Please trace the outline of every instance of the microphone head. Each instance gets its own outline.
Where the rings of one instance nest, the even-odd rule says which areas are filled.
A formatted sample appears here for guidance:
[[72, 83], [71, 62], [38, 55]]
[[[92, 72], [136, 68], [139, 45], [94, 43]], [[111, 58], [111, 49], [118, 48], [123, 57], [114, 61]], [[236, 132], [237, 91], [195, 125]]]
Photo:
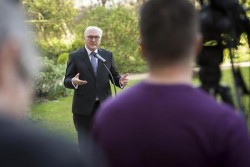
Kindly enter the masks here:
[[96, 52], [93, 56], [100, 60], [104, 63], [107, 61], [101, 56], [97, 53]]
[[93, 52], [92, 55], [97, 58], [98, 58], [97, 55], [97, 53], [95, 52]]

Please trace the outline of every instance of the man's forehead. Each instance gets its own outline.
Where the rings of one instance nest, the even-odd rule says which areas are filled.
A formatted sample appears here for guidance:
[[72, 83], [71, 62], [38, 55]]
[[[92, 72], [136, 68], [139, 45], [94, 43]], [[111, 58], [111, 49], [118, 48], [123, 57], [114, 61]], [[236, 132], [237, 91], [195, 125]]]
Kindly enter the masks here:
[[100, 36], [101, 35], [100, 31], [99, 31], [95, 29], [91, 29], [87, 31], [86, 34], [89, 35], [99, 35]]

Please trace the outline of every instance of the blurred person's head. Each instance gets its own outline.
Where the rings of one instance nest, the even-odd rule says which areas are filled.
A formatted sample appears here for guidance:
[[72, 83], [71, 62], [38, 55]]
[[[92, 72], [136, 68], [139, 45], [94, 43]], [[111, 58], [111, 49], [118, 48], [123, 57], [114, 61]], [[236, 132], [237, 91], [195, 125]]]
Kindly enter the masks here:
[[147, 60], [149, 64], [150, 70], [172, 67], [178, 65], [191, 64], [200, 47], [201, 39], [199, 31], [198, 21], [197, 14], [195, 8], [189, 0], [149, 0], [144, 3], [141, 9], [140, 13], [139, 28], [140, 28], [141, 40], [142, 56]]
[[87, 27], [84, 33], [85, 43], [86, 46], [89, 50], [94, 51], [98, 48], [101, 42], [102, 34], [102, 29], [98, 27], [94, 26], [90, 26], [88, 27]]
[[18, 1], [10, 0], [0, 0], [0, 66], [0, 112], [5, 112], [15, 117], [23, 116], [27, 108], [31, 101], [32, 93], [32, 85], [31, 81], [36, 73], [38, 68], [37, 53], [32, 43], [30, 37], [30, 30], [25, 23], [25, 19], [21, 5]]

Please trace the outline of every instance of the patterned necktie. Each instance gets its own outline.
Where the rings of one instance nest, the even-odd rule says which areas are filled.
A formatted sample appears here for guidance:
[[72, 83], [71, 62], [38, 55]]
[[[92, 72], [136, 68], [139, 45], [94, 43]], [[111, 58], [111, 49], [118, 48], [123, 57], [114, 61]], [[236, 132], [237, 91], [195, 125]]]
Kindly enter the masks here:
[[94, 58], [94, 54], [97, 54], [95, 52], [91, 52], [90, 54], [91, 58], [91, 63], [96, 77], [97, 71], [97, 61], [95, 56]]

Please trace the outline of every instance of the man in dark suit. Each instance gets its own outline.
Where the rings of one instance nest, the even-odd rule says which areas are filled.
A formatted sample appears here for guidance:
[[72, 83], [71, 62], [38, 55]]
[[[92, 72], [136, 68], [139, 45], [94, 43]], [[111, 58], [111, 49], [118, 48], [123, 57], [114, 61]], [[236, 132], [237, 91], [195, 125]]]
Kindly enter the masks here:
[[85, 42], [85, 46], [82, 48], [73, 52], [69, 56], [64, 82], [65, 87], [72, 89], [75, 89], [73, 99], [72, 110], [75, 127], [78, 133], [78, 138], [80, 149], [81, 147], [81, 137], [82, 133], [88, 133], [91, 128], [91, 123], [97, 109], [101, 102], [111, 95], [110, 80], [112, 81], [108, 71], [105, 68], [104, 64], [93, 55], [97, 53], [103, 57], [106, 61], [105, 63], [112, 75], [116, 86], [123, 88], [128, 82], [127, 74], [120, 76], [115, 67], [113, 61], [113, 56], [112, 52], [99, 48], [101, 40], [102, 34], [102, 30], [98, 27], [90, 26], [85, 30], [84, 34]]

